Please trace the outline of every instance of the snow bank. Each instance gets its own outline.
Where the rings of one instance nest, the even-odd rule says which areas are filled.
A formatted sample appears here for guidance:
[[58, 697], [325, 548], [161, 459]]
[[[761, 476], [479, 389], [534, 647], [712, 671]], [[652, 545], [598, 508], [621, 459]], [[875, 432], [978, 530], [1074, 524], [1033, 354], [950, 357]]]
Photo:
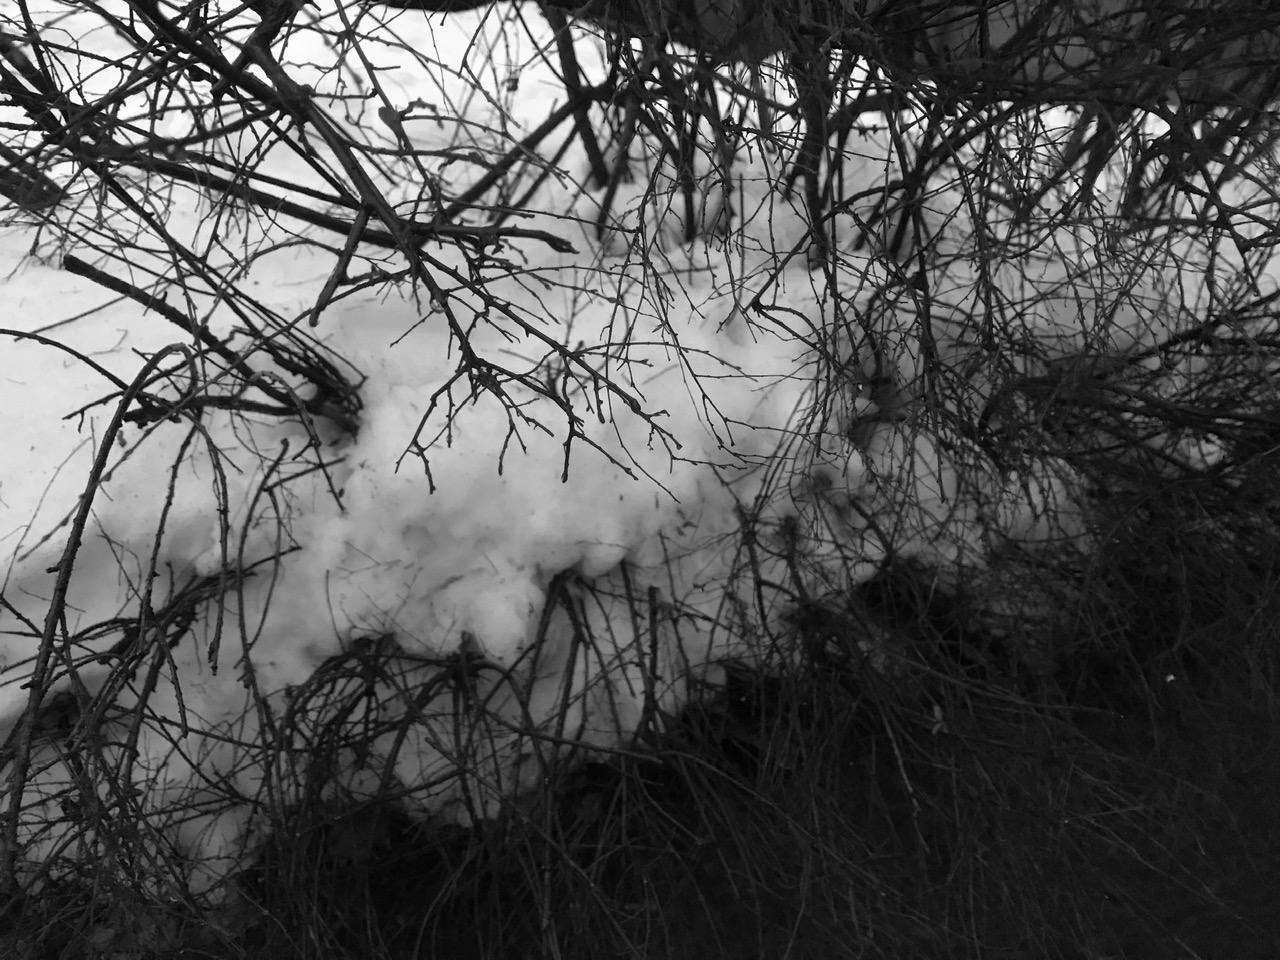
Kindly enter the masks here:
[[[889, 552], [938, 564], [980, 564], [995, 542], [1080, 536], [1075, 476], [1053, 465], [1000, 471], [965, 448], [923, 406], [930, 361], [960, 370], [979, 349], [985, 305], [974, 299], [976, 262], [955, 245], [974, 232], [944, 191], [930, 215], [938, 231], [935, 314], [926, 317], [886, 260], [842, 246], [828, 276], [809, 268], [802, 215], [776, 191], [776, 157], [737, 157], [726, 190], [698, 194], [712, 219], [732, 203], [739, 231], [682, 248], [683, 221], [642, 204], [645, 182], [626, 186], [616, 208], [652, 242], [637, 247], [620, 228], [598, 241], [588, 225], [570, 234], [580, 253], [558, 254], [535, 242], [509, 246], [510, 275], [492, 280], [488, 295], [528, 319], [525, 330], [455, 284], [449, 300], [479, 354], [558, 380], [583, 432], [565, 456], [568, 422], [556, 404], [513, 386], [505, 404], [492, 391], [437, 393], [457, 373], [459, 356], [438, 304], [403, 282], [335, 302], [320, 318], [314, 336], [365, 376], [358, 436], [324, 435], [319, 471], [302, 425], [256, 416], [209, 412], [198, 432], [185, 422], [126, 428], [74, 571], [55, 690], [74, 689], [119, 707], [92, 736], [120, 779], [137, 785], [126, 802], [160, 845], [151, 870], [166, 878], [175, 852], [191, 859], [195, 873], [168, 881], [213, 886], [240, 857], [257, 811], [308, 790], [320, 746], [305, 737], [332, 720], [345, 670], [372, 649], [391, 655], [370, 696], [379, 724], [364, 744], [340, 744], [321, 789], [361, 794], [394, 787], [421, 811], [462, 818], [485, 815], [539, 775], [547, 735], [606, 746], [628, 735], [655, 706], [672, 710], [722, 656], [746, 653], [785, 611], [786, 597], [756, 593], [756, 582], [786, 582], [799, 549], [808, 590], [819, 596], [871, 577]], [[0, 612], [0, 717], [11, 726], [26, 703], [29, 677], [64, 532], [111, 409], [57, 419], [107, 390], [78, 360], [30, 341], [4, 347], [0, 381], [12, 460], [1, 481], [4, 610]], [[1117, 353], [1158, 338], [1179, 284], [1064, 226], [1051, 250], [995, 264], [1006, 307], [1026, 325], [1023, 376], [1091, 348], [1102, 330]], [[493, 42], [474, 20], [458, 15], [442, 26], [414, 20], [419, 39], [382, 55], [400, 66], [383, 74], [384, 90], [407, 115], [368, 136], [403, 137], [420, 148], [488, 143], [469, 116], [472, 76], [444, 52]], [[261, 253], [244, 279], [266, 306], [299, 318], [314, 304], [334, 259], [314, 248], [269, 247], [289, 230], [247, 220], [236, 241]], [[174, 333], [134, 304], [119, 301], [49, 332], [127, 380]], [[9, 295], [30, 330], [98, 308], [104, 295], [26, 254], [30, 233], [13, 228], [1, 235]], [[22, 843], [33, 862], [70, 852], [66, 802], [77, 791], [56, 746], [37, 752]], [[555, 87], [537, 53], [514, 42], [486, 60], [512, 118], [541, 116]], [[119, 624], [189, 594], [196, 619], [170, 648], [158, 642], [127, 678], [118, 667]], [[458, 742], [458, 702], [442, 679], [472, 657], [485, 666], [471, 677], [488, 719], [484, 744]], [[541, 187], [538, 204], [550, 213], [525, 225], [565, 232], [558, 210], [593, 224], [598, 197], [561, 176]], [[535, 331], [582, 354], [623, 391], [615, 394], [558, 370]], [[195, 241], [207, 234], [208, 197], [177, 197], [168, 228]], [[891, 144], [868, 133], [856, 174], [876, 183], [890, 170]], [[995, 386], [978, 367], [958, 395], [970, 416], [992, 400]], [[201, 595], [225, 573], [224, 557], [250, 574], [212, 601]], [[266, 165], [284, 179], [308, 176], [296, 159], [276, 156]], [[436, 250], [442, 277], [464, 265]], [[288, 723], [292, 743], [261, 751]], [[579, 171], [586, 161], [571, 152], [562, 166]], [[324, 49], [294, 54], [322, 64]], [[921, 347], [926, 322], [936, 357]], [[235, 321], [214, 311], [219, 330]]]

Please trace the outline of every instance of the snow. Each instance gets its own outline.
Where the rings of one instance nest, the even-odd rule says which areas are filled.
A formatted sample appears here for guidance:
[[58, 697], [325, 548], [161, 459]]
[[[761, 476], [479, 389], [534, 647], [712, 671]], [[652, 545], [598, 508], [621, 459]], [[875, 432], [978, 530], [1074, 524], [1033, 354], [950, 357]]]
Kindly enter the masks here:
[[[618, 206], [657, 246], [644, 258], [620, 228], [598, 242], [585, 226], [570, 237], [579, 252], [562, 255], [535, 241], [511, 247], [512, 275], [494, 280], [490, 293], [532, 319], [527, 330], [491, 314], [473, 330], [473, 348], [513, 369], [534, 369], [553, 343], [613, 344], [607, 367], [635, 403], [581, 385], [567, 393], [584, 431], [566, 454], [567, 420], [552, 403], [518, 392], [522, 421], [494, 395], [457, 389], [448, 425], [432, 395], [457, 372], [458, 349], [436, 304], [406, 284], [385, 283], [331, 304], [310, 334], [365, 376], [360, 433], [344, 438], [322, 425], [326, 470], [313, 470], [304, 426], [264, 416], [208, 413], [199, 431], [186, 422], [124, 427], [74, 569], [65, 630], [69, 636], [136, 611], [150, 590], [153, 607], [222, 570], [225, 549], [255, 572], [222, 600], [226, 626], [213, 668], [214, 604], [204, 604], [191, 637], [148, 660], [152, 690], [94, 658], [119, 640], [119, 631], [78, 637], [74, 680], [60, 661], [57, 688], [119, 686], [112, 699], [125, 710], [145, 699], [148, 719], [136, 732], [137, 813], [192, 863], [191, 886], [213, 887], [241, 857], [267, 789], [299, 789], [304, 772], [268, 775], [255, 751], [264, 738], [262, 699], [304, 715], [321, 666], [393, 636], [401, 672], [380, 682], [390, 724], [361, 758], [345, 751], [328, 789], [363, 795], [397, 782], [421, 812], [464, 819], [491, 814], [515, 788], [538, 777], [536, 726], [606, 746], [635, 730], [650, 694], [671, 710], [723, 655], [749, 652], [742, 527], [753, 516], [765, 550], [751, 561], [762, 579], [786, 580], [778, 523], [798, 515], [807, 538], [804, 574], [818, 594], [871, 576], [890, 549], [869, 517], [899, 520], [892, 550], [940, 564], [979, 563], [996, 538], [1045, 540], [1084, 532], [1071, 504], [1076, 477], [1047, 467], [1041, 475], [974, 473], [905, 410], [924, 375], [917, 308], [908, 296], [889, 302], [874, 321], [898, 395], [855, 394], [873, 366], [865, 352], [844, 342], [857, 376], [832, 384], [816, 349], [835, 324], [824, 278], [808, 269], [801, 215], [770, 186], [778, 158], [760, 154], [736, 159], [732, 179], [742, 232], [684, 247], [681, 215], [639, 209], [644, 182], [627, 186]], [[12, 613], [43, 624], [67, 527], [115, 404], [64, 420], [114, 387], [64, 351], [11, 338], [0, 353], [0, 394], [9, 460], [0, 476], [0, 587], [12, 610], [0, 610], [0, 718], [10, 727], [24, 707], [37, 639]], [[408, 45], [378, 50], [384, 94], [409, 116], [367, 136], [403, 136], [420, 149], [441, 149], [461, 132], [482, 149], [491, 115], [459, 64], [468, 42], [514, 119], [543, 116], [558, 88], [531, 48], [488, 43], [472, 17], [395, 21]], [[996, 266], [1010, 305], [1034, 295], [1038, 313], [1028, 333], [1043, 358], [1070, 357], [1106, 329], [1117, 352], [1153, 341], [1148, 303], [1183, 295], [1177, 284], [1099, 250], [1096, 239], [1064, 227], [1054, 249]], [[58, 268], [59, 251], [20, 224], [0, 231], [0, 260], [11, 327], [45, 332], [129, 382], [143, 355], [184, 337], [172, 325]], [[316, 302], [334, 257], [311, 246], [279, 246], [295, 226], [212, 213], [211, 197], [186, 190], [165, 210], [169, 232], [208, 252], [216, 230], [231, 250], [258, 251], [245, 278], [265, 309], [303, 318]], [[445, 657], [477, 653], [492, 669], [477, 679], [492, 720], [487, 757], [462, 773], [451, 707], [414, 708], [412, 692], [435, 683]], [[55, 820], [70, 775], [52, 747], [41, 747], [30, 786], [25, 855], [35, 862], [56, 855], [69, 835], [40, 825]], [[974, 282], [960, 260], [940, 268], [936, 288], [957, 323], [940, 348], [958, 359], [973, 349]], [[571, 153], [539, 193], [540, 208], [593, 220], [598, 197], [573, 186], [586, 161]], [[864, 252], [842, 250], [836, 280], [855, 304], [886, 288], [887, 266]], [[890, 167], [891, 146], [867, 134], [860, 174], [877, 183]], [[262, 168], [292, 183], [315, 177], [298, 158], [271, 153]], [[471, 323], [480, 307], [466, 291], [448, 283], [451, 309]], [[237, 322], [210, 297], [201, 297], [218, 330]], [[705, 184], [700, 199], [714, 219], [725, 197]], [[936, 196], [938, 224], [956, 216], [955, 197]], [[323, 47], [290, 51], [300, 63], [325, 64]], [[462, 268], [454, 254], [438, 250], [439, 277]], [[564, 224], [550, 216], [520, 225], [563, 234]], [[990, 386], [975, 380], [973, 406], [990, 399]], [[779, 618], [785, 605], [776, 597], [759, 616]], [[609, 639], [584, 653], [582, 637]], [[523, 701], [505, 678], [524, 682]]]

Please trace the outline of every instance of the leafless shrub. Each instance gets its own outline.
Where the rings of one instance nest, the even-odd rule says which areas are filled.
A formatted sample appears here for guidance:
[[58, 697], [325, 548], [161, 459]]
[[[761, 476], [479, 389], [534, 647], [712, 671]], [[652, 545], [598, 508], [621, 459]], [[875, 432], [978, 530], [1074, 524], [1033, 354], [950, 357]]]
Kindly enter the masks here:
[[[706, 679], [656, 642], [686, 630], [741, 641], [774, 672], [815, 664], [910, 704], [884, 722], [903, 804], [917, 800], [901, 751], [955, 721], [918, 713], [920, 680], [949, 667], [848, 598], [850, 587], [909, 559], [964, 571], [949, 587], [977, 589], [1049, 562], [1060, 575], [1042, 595], [1078, 597], [1081, 541], [1105, 535], [1106, 510], [1089, 505], [1174, 483], [1220, 504], [1272, 496], [1257, 478], [1276, 450], [1274, 292], [1265, 286], [1277, 218], [1271, 150], [1277, 20], [1267, 5], [1237, 3], [1209, 20], [1203, 4], [999, 4], [1009, 19], [946, 18], [943, 4], [826, 6], [805, 19], [785, 4], [758, 5], [759, 23], [731, 5], [583, 8], [586, 28], [555, 7], [494, 7], [496, 44], [545, 15], [548, 38], [527, 55], [550, 61], [563, 87], [542, 118], [512, 117], [519, 70], [484, 48], [459, 69], [379, 5], [245, 7], [138, 0], [39, 7], [24, 2], [0, 19], [0, 95], [5, 103], [0, 188], [9, 222], [31, 231], [36, 254], [173, 325], [175, 341], [124, 379], [45, 332], [5, 331], [67, 352], [107, 384], [99, 405], [111, 412], [42, 619], [3, 599], [32, 659], [5, 667], [29, 683], [25, 711], [11, 732], [3, 867], [11, 892], [77, 862], [105, 863], [141, 891], [159, 875], [195, 901], [173, 834], [212, 810], [250, 811], [282, 837], [328, 822], [331, 802], [448, 798], [458, 820], [480, 821], [589, 756], [628, 761], [679, 726], [670, 704]], [[603, 439], [616, 421], [640, 422], [678, 460], [677, 436], [634, 387], [643, 348], [658, 344], [681, 356], [678, 309], [658, 288], [628, 302], [632, 278], [672, 277], [668, 250], [697, 242], [722, 254], [738, 322], [750, 333], [781, 332], [806, 358], [810, 402], [759, 465], [761, 495], [743, 504], [724, 603], [714, 616], [674, 593], [555, 577], [540, 634], [516, 664], [499, 666], [470, 651], [427, 659], [378, 634], [352, 643], [300, 687], [262, 690], [244, 584], [276, 581], [291, 551], [291, 491], [330, 470], [362, 426], [364, 374], [323, 340], [327, 311], [354, 298], [407, 289], [423, 321], [446, 327], [452, 366], [403, 449], [427, 471], [462, 409], [494, 402], [506, 413], [499, 466], [509, 470], [530, 432], [563, 434], [565, 475], [582, 455], [636, 468]], [[93, 503], [108, 487], [121, 427], [157, 430], [182, 427], [148, 557], [121, 559], [130, 600], [116, 617], [71, 630], [65, 595]], [[181, 579], [158, 564], [179, 477], [200, 451], [220, 554], [213, 573]], [[262, 454], [239, 528], [226, 515], [226, 459], [209, 437], [213, 416], [246, 428], [269, 420], [297, 424], [296, 446]], [[187, 717], [170, 649], [189, 642], [240, 675], [245, 715], [213, 728]], [[320, 295], [290, 313], [254, 291], [254, 269], [294, 250], [321, 264]], [[988, 564], [989, 543], [1021, 524], [1078, 541], [1069, 559]], [[592, 288], [617, 299], [617, 324], [588, 340], [562, 323], [560, 295]], [[171, 791], [139, 758], [142, 737], [197, 771], [205, 761], [187, 740], [199, 728], [204, 750], [236, 760]], [[35, 875], [20, 875], [20, 845], [55, 821], [74, 826]], [[532, 249], [565, 254], [592, 245], [618, 256], [575, 273], [532, 266]], [[591, 679], [552, 690], [536, 684], [539, 656], [554, 655]], [[444, 78], [430, 92], [394, 89], [382, 58]], [[968, 626], [1028, 617], [978, 598]], [[630, 629], [610, 632], [590, 610], [610, 604], [629, 611]], [[813, 311], [796, 309], [786, 283], [804, 264]], [[256, 522], [278, 525], [271, 550], [252, 554], [248, 532]], [[168, 215], [182, 206], [201, 208], [204, 220], [187, 234]], [[552, 182], [576, 198], [572, 212], [542, 206]], [[551, 618], [568, 625], [569, 650], [545, 649]], [[416, 123], [448, 129], [429, 150], [410, 132]], [[621, 748], [603, 733], [611, 721], [639, 732]], [[411, 777], [399, 760], [414, 754], [438, 759]], [[1010, 501], [1038, 516], [999, 526]], [[1061, 651], [1050, 650], [1034, 673], [1052, 674]], [[528, 361], [491, 344], [536, 346]], [[744, 155], [768, 183], [743, 182]], [[915, 808], [902, 831], [926, 834]], [[781, 244], [772, 228], [799, 222]], [[153, 710], [161, 686], [175, 702]], [[774, 762], [786, 751], [755, 741]]]

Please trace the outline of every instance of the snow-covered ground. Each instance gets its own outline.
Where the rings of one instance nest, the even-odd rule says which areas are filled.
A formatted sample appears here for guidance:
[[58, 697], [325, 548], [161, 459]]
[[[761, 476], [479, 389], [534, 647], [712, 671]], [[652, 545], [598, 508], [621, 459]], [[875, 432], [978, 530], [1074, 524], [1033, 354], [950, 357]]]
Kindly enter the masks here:
[[[452, 312], [471, 328], [471, 348], [507, 368], [560, 377], [563, 403], [581, 419], [571, 445], [564, 406], [511, 386], [518, 416], [492, 392], [437, 394], [458, 370], [459, 344], [422, 286], [388, 281], [336, 300], [306, 327], [342, 242], [293, 243], [307, 231], [287, 218], [252, 217], [193, 187], [154, 199], [169, 235], [190, 245], [252, 297], [363, 376], [359, 433], [225, 410], [108, 432], [118, 402], [94, 403], [135, 378], [149, 353], [191, 339], [158, 316], [60, 268], [66, 252], [94, 261], [90, 245], [15, 218], [0, 234], [5, 327], [39, 334], [77, 352], [7, 335], [0, 351], [0, 399], [6, 443], [0, 490], [0, 725], [13, 730], [46, 628], [54, 637], [46, 702], [60, 689], [121, 710], [80, 731], [138, 792], [101, 798], [140, 814], [174, 850], [155, 852], [154, 871], [190, 856], [197, 888], [216, 882], [241, 855], [261, 805], [288, 803], [320, 748], [301, 740], [263, 750], [290, 720], [302, 730], [332, 657], [393, 645], [399, 672], [376, 678], [381, 723], [362, 747], [338, 750], [324, 790], [359, 793], [395, 786], [421, 811], [460, 818], [484, 814], [539, 775], [541, 733], [611, 745], [634, 729], [652, 702], [671, 710], [723, 655], [747, 655], [785, 611], [782, 591], [755, 589], [800, 574], [817, 595], [872, 576], [891, 545], [899, 555], [979, 565], [993, 543], [1081, 534], [1070, 473], [969, 470], [943, 436], [920, 428], [913, 408], [926, 376], [919, 308], [872, 251], [842, 248], [830, 274], [809, 267], [801, 213], [774, 188], [780, 159], [755, 151], [733, 161], [734, 232], [684, 246], [679, 213], [637, 212], [648, 242], [639, 247], [620, 229], [598, 240], [590, 227], [600, 195], [578, 187], [587, 163], [575, 146], [530, 204], [546, 214], [515, 223], [572, 241], [572, 254], [535, 240], [507, 242], [508, 272], [488, 282], [489, 309], [449, 276], [466, 270], [456, 250], [432, 248]], [[367, 108], [353, 135], [425, 150], [493, 150], [500, 121], [520, 135], [562, 97], [552, 66], [520, 32], [475, 16], [397, 19], [401, 48], [366, 42], [391, 110]], [[1099, 344], [1120, 353], [1162, 338], [1168, 302], [1195, 309], [1207, 266], [1192, 253], [1176, 278], [1165, 265], [1135, 264], [1123, 244], [1065, 225], [1045, 247], [995, 266], [999, 286], [1040, 358], [1066, 358]], [[32, 861], [72, 854], [74, 774], [53, 743], [38, 744], [19, 841]], [[979, 350], [973, 318], [995, 307], [975, 301], [978, 256], [937, 257], [934, 349], [955, 365]], [[487, 743], [459, 742], [457, 697], [426, 697], [461, 652], [482, 657]], [[69, 583], [65, 620], [45, 625], [69, 528], [104, 440], [111, 444]], [[185, 594], [193, 597], [189, 632], [167, 623], [130, 674], [115, 655], [128, 627]], [[336, 49], [313, 33], [286, 50], [297, 77], [323, 91], [348, 80], [328, 70]], [[871, 185], [892, 174], [893, 145], [880, 133], [855, 136], [849, 175]], [[611, 377], [615, 392], [582, 384], [547, 362], [553, 344], [564, 344]], [[925, 215], [949, 236], [973, 238], [958, 189], [935, 194]], [[219, 296], [192, 293], [192, 310], [221, 332], [243, 323]], [[277, 149], [258, 168], [290, 184], [315, 181], [313, 168]], [[143, 239], [126, 259], [139, 281], [169, 255]], [[103, 56], [128, 52], [121, 38], [97, 29], [84, 35]], [[625, 185], [617, 208], [638, 208], [647, 182]], [[976, 374], [967, 404], [980, 409], [992, 388]], [[172, 354], [174, 391], [189, 387], [182, 354]], [[412, 179], [387, 181], [405, 202], [422, 192]], [[712, 215], [724, 201], [713, 186], [702, 195]], [[888, 375], [892, 390], [867, 390], [872, 374]], [[446, 178], [454, 162], [434, 157], [430, 169]]]

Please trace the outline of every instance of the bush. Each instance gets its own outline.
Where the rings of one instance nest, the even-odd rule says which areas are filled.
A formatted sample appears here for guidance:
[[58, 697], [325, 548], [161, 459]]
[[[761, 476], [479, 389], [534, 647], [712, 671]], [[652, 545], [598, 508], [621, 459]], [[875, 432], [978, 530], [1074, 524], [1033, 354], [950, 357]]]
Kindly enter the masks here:
[[[600, 42], [550, 7], [542, 32], [516, 7], [475, 12], [457, 60], [428, 24], [346, 4], [246, 11], [126, 0], [0, 15], [5, 218], [31, 272], [48, 260], [98, 294], [86, 316], [120, 319], [135, 355], [120, 357], [62, 316], [4, 331], [23, 356], [57, 356], [107, 392], [56, 403], [93, 427], [91, 447], [29, 509], [3, 588], [7, 793], [1, 854], [7, 950], [34, 956], [656, 956], [1189, 957], [1273, 951], [1278, 933], [1259, 894], [1273, 883], [1274, 315], [1269, 71], [1241, 72], [1275, 45], [1274, 14], [1253, 3], [1206, 21], [1199, 3], [1174, 4], [1161, 32], [1141, 10], [1137, 61], [1078, 4], [993, 44], [922, 6], [918, 25], [834, 8], [778, 34], [788, 58], [734, 65], [740, 8], [662, 7], [672, 38], [644, 17], [584, 12], [637, 34]], [[1054, 74], [1065, 53], [1083, 57], [1082, 86]], [[135, 320], [158, 316], [178, 340], [144, 338]], [[560, 101], [529, 93], [552, 77]], [[796, 45], [816, 24], [827, 45]]]

